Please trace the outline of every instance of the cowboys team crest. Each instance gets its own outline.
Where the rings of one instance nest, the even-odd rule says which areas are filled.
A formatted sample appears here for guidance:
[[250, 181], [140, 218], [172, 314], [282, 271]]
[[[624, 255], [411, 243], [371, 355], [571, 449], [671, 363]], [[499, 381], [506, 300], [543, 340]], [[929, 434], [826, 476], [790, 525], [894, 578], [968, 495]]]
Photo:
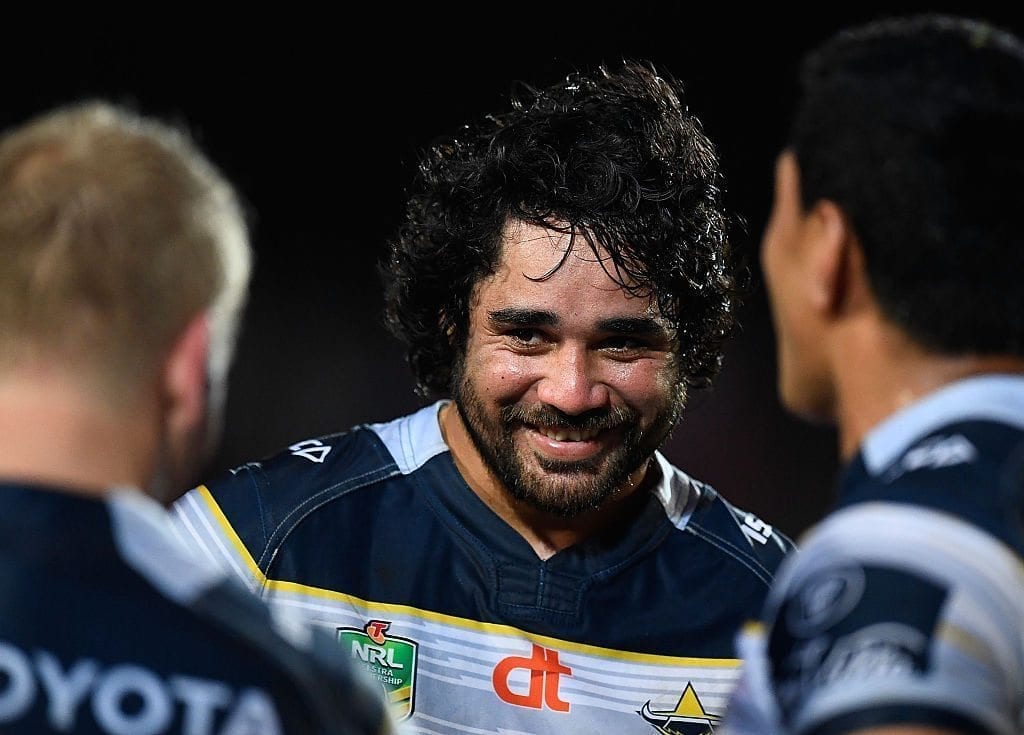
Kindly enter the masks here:
[[638, 714], [655, 728], [656, 732], [662, 735], [711, 735], [721, 718], [705, 711], [691, 683], [688, 683], [673, 710], [665, 711], [652, 709], [650, 701], [646, 702]]
[[410, 639], [385, 635], [391, 622], [372, 620], [362, 629], [337, 627], [338, 640], [356, 661], [361, 663], [382, 686], [387, 700], [391, 703], [394, 716], [398, 720], [407, 719], [413, 713], [418, 643]]

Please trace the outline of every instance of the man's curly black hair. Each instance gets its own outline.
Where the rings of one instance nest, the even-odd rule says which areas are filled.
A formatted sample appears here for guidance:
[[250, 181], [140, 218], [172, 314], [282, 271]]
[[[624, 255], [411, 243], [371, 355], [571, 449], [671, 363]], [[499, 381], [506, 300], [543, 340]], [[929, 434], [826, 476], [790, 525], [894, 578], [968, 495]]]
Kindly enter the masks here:
[[738, 297], [736, 269], [728, 237], [733, 221], [723, 206], [724, 181], [715, 148], [684, 103], [682, 85], [647, 62], [623, 61], [614, 69], [602, 64], [593, 74], [574, 73], [549, 88], [539, 89], [526, 85], [512, 94], [511, 111], [488, 116], [430, 147], [422, 158], [401, 225], [379, 270], [385, 281], [386, 321], [392, 332], [408, 346], [408, 359], [417, 380], [417, 392], [426, 397], [450, 394], [453, 369], [466, 347], [473, 286], [496, 270], [506, 223], [518, 220], [583, 237], [591, 248], [601, 247], [609, 253], [609, 274], [635, 295], [653, 296], [663, 315], [676, 327], [680, 383], [687, 388], [707, 386], [720, 368], [723, 342], [733, 329]]

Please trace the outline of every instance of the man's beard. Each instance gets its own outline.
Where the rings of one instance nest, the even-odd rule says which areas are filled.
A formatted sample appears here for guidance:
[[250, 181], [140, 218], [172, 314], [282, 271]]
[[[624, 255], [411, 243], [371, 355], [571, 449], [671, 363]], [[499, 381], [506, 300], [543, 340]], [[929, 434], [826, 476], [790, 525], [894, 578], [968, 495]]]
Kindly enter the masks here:
[[[682, 389], [674, 390], [650, 427], [643, 429], [639, 426], [640, 414], [634, 408], [624, 407], [591, 410], [579, 415], [570, 415], [543, 404], [527, 407], [516, 404], [501, 407], [497, 423], [487, 416], [483, 402], [470, 381], [458, 373], [453, 381], [453, 399], [473, 444], [489, 468], [513, 498], [547, 514], [567, 519], [576, 517], [602, 506], [625, 486], [630, 476], [643, 465], [666, 440], [681, 416], [685, 395]], [[518, 429], [556, 427], [575, 431], [616, 430], [621, 432], [621, 441], [618, 446], [583, 460], [559, 460], [534, 454], [535, 465], [519, 453], [530, 450], [516, 442], [515, 434]]]

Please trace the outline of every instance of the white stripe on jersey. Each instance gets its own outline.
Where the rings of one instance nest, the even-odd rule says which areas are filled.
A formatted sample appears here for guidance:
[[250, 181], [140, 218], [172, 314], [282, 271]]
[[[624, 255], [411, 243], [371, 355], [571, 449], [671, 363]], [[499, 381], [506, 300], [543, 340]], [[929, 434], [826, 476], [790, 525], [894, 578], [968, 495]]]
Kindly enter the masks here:
[[244, 555], [231, 545], [229, 541], [230, 536], [217, 528], [217, 520], [212, 517], [212, 510], [203, 503], [201, 492], [193, 491], [188, 493], [172, 507], [173, 521], [180, 536], [185, 536], [188, 546], [202, 549], [207, 560], [241, 580], [250, 591], [258, 592], [264, 581], [262, 575], [254, 573], [249, 565], [256, 565], [248, 553]]

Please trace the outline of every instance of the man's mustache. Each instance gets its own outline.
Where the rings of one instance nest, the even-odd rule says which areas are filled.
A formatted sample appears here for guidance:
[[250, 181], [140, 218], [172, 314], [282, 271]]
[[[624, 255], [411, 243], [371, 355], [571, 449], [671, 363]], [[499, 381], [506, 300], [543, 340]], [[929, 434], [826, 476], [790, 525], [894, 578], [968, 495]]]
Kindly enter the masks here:
[[507, 425], [517, 423], [526, 424], [540, 428], [567, 428], [579, 431], [589, 431], [611, 429], [636, 423], [638, 419], [638, 412], [628, 407], [619, 407], [594, 409], [575, 415], [565, 413], [553, 407], [541, 405], [526, 407], [518, 405], [504, 406], [500, 412], [502, 423]]

